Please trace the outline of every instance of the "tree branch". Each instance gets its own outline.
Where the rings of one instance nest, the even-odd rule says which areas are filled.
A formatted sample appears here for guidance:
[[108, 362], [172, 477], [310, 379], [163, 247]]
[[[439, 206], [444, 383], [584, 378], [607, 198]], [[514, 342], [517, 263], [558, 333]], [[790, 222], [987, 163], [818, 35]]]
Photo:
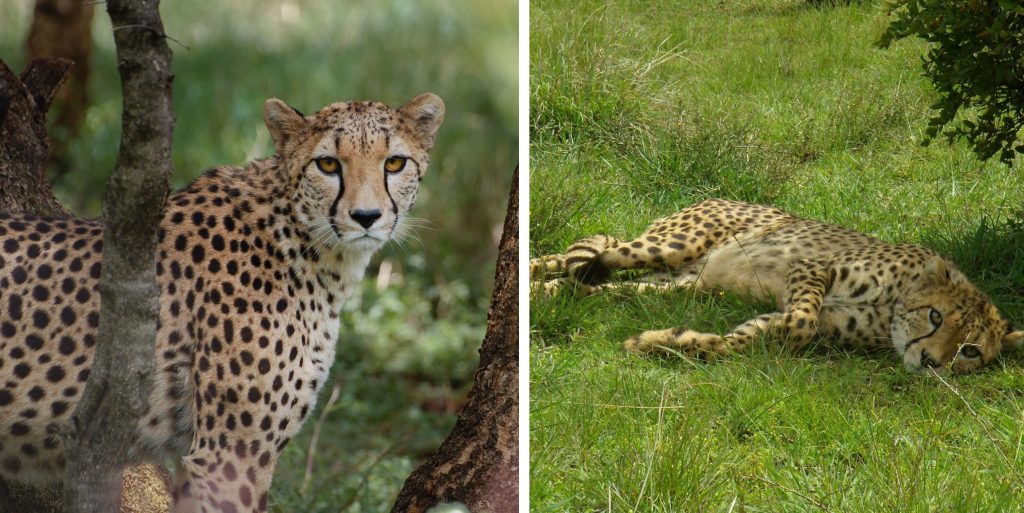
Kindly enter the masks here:
[[138, 25], [143, 28], [113, 31], [123, 93], [122, 138], [117, 164], [108, 184], [103, 207], [104, 235], [103, 262], [100, 284], [101, 314], [95, 357], [85, 391], [63, 434], [68, 463], [65, 490], [67, 504], [76, 512], [108, 512], [118, 510], [121, 469], [130, 463], [136, 424], [145, 410], [151, 385], [158, 302], [154, 263], [159, 225], [170, 186], [173, 128], [171, 52], [165, 40], [158, 8], [160, 0], [111, 0], [106, 5], [113, 27]]

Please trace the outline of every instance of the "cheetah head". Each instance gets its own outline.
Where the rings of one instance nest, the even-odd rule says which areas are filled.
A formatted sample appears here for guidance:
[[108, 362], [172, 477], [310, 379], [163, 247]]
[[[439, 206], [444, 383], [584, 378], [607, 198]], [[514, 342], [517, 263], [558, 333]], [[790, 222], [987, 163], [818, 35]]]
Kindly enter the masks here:
[[991, 361], [1004, 349], [1020, 346], [1024, 341], [1024, 331], [1012, 330], [988, 298], [957, 272], [951, 272], [946, 262], [941, 257], [933, 257], [927, 262], [920, 282], [904, 301], [896, 306], [892, 332], [894, 347], [902, 354], [905, 366], [912, 371], [934, 371], [940, 373], [965, 373], [977, 369]]
[[289, 198], [296, 220], [307, 227], [313, 244], [318, 251], [333, 249], [340, 252], [374, 252], [390, 239], [402, 233], [403, 222], [416, 197], [419, 186], [427, 167], [436, 132], [444, 118], [445, 109], [442, 100], [433, 94], [425, 93], [414, 98], [397, 110], [376, 102], [345, 102], [329, 105], [313, 115], [306, 116], [277, 99], [268, 99], [264, 106], [264, 119], [274, 141], [276, 154], [289, 173]]

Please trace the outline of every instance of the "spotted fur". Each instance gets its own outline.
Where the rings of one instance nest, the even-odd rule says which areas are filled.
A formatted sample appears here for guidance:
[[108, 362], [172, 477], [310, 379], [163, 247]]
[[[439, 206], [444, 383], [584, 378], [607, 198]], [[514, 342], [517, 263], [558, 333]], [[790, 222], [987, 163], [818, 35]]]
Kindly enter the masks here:
[[[806, 347], [816, 335], [827, 344], [849, 347], [895, 349], [908, 369], [962, 372], [972, 371], [993, 360], [1006, 347], [1021, 345], [1024, 332], [1011, 330], [986, 295], [977, 289], [952, 263], [931, 250], [913, 244], [888, 244], [866, 235], [829, 224], [801, 219], [775, 208], [726, 200], [708, 200], [651, 224], [638, 238], [625, 242], [602, 234], [577, 241], [564, 254], [548, 255], [531, 261], [530, 273], [535, 288], [550, 294], [568, 284], [588, 294], [613, 288], [666, 289], [677, 287], [725, 290], [777, 305], [778, 310], [749, 320], [723, 336], [681, 328], [648, 331], [628, 339], [624, 347], [635, 352], [667, 351], [706, 357], [741, 351], [766, 332], [796, 349]], [[650, 274], [627, 282], [608, 282], [616, 270], [641, 269]]]
[[[142, 460], [173, 456], [178, 462], [173, 511], [265, 511], [271, 476], [278, 455], [309, 414], [334, 359], [340, 306], [359, 284], [370, 256], [397, 233], [414, 202], [445, 107], [438, 97], [424, 93], [397, 110], [374, 102], [335, 103], [307, 117], [276, 99], [267, 100], [263, 113], [275, 144], [275, 155], [240, 168], [223, 167], [209, 171], [169, 199], [161, 226], [155, 267], [160, 292], [155, 384], [132, 451]], [[96, 221], [4, 215], [0, 217], [0, 435], [0, 474], [23, 481], [46, 482], [62, 479], [64, 456], [57, 429], [72, 413], [89, 377], [99, 318], [98, 282], [103, 244], [103, 227]], [[391, 158], [406, 159], [400, 172], [385, 171], [384, 163]], [[335, 173], [325, 173], [317, 159], [336, 159]]]

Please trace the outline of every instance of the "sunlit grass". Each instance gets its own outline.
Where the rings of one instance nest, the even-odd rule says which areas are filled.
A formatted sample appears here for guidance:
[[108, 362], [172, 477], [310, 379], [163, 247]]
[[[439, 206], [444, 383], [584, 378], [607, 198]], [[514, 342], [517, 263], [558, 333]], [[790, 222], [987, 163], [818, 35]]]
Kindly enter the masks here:
[[[771, 203], [802, 216], [833, 222], [892, 241], [923, 243], [951, 257], [988, 293], [1011, 320], [1024, 320], [1021, 201], [1024, 185], [1014, 169], [976, 161], [966, 145], [919, 147], [933, 95], [917, 66], [924, 47], [907, 41], [885, 52], [871, 46], [887, 22], [880, 5], [869, 2], [815, 9], [802, 0], [754, 0], [734, 2], [532, 2], [531, 7], [531, 256], [554, 252], [594, 232], [631, 238], [652, 220], [710, 196]], [[814, 350], [797, 355], [767, 343], [713, 365], [676, 358], [634, 358], [621, 351], [622, 340], [642, 330], [678, 326], [720, 333], [765, 309], [733, 297], [680, 291], [642, 294], [623, 292], [580, 299], [567, 293], [531, 299], [531, 509], [537, 511], [1012, 511], [1024, 486], [1023, 356], [1011, 354], [977, 375], [941, 381], [907, 374], [893, 355]]]

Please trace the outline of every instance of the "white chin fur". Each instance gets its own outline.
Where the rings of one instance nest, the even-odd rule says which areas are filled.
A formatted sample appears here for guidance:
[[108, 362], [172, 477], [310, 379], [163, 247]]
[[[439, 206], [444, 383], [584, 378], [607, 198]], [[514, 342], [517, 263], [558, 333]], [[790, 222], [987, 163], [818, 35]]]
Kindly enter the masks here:
[[360, 236], [350, 239], [346, 237], [347, 240], [338, 240], [338, 247], [344, 252], [375, 252], [383, 246], [384, 241], [374, 237], [369, 237]]

